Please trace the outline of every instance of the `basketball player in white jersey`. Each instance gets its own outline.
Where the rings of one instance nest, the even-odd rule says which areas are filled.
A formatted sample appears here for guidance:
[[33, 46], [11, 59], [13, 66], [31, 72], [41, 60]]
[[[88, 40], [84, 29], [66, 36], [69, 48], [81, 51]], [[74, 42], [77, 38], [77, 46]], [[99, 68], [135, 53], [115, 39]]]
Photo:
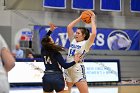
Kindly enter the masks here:
[[8, 47], [5, 41], [1, 35], [0, 33], [0, 93], [9, 93], [9, 86], [7, 74], [15, 65], [15, 60], [8, 48]]
[[[90, 12], [92, 13], [91, 20], [91, 25], [92, 31], [91, 31], [92, 33], [90, 34], [89, 30], [83, 27], [78, 28], [76, 31], [75, 36], [74, 35], [73, 27], [79, 22], [80, 22], [81, 18], [81, 16], [70, 23], [67, 27], [68, 38], [69, 38], [71, 44], [70, 45], [67, 58], [67, 62], [72, 62], [74, 59], [74, 55], [77, 54], [81, 54], [81, 56], [84, 56], [86, 52], [88, 52], [91, 46], [92, 46], [96, 36], [96, 30], [95, 19], [95, 15], [91, 10]], [[65, 70], [65, 74], [67, 85], [69, 89], [70, 92], [71, 87], [75, 84], [78, 89], [79, 89], [80, 93], [88, 93], [88, 87], [85, 74], [85, 70], [84, 67], [83, 62], [80, 62], [71, 67]]]

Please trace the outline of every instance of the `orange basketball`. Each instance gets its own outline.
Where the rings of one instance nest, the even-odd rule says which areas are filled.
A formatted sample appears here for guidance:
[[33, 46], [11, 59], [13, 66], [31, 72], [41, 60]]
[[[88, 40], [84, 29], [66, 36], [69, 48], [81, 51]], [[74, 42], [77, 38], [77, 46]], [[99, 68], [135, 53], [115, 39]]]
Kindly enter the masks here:
[[87, 10], [85, 11], [83, 11], [81, 15], [81, 17], [82, 21], [88, 24], [91, 23], [91, 18], [92, 14]]

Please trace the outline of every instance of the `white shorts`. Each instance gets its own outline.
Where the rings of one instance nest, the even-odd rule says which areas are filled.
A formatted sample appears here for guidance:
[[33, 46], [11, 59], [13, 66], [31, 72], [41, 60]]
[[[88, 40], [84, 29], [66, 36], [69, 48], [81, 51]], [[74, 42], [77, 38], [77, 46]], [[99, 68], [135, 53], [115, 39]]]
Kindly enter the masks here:
[[84, 63], [76, 63], [75, 65], [69, 68], [64, 70], [64, 72], [65, 78], [67, 82], [71, 82], [75, 83], [81, 81], [86, 81], [85, 68], [83, 64]]

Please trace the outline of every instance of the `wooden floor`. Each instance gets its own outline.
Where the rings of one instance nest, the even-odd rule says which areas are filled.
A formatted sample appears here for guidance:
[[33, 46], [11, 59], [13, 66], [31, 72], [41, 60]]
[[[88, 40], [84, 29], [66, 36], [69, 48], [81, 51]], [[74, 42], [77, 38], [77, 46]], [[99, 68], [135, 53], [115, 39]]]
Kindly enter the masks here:
[[[140, 93], [140, 85], [125, 85], [121, 86], [103, 86], [89, 87], [89, 93]], [[44, 93], [42, 91], [42, 87], [13, 87], [12, 89], [11, 87], [10, 93]], [[77, 88], [75, 87], [73, 87], [71, 93], [79, 93]]]

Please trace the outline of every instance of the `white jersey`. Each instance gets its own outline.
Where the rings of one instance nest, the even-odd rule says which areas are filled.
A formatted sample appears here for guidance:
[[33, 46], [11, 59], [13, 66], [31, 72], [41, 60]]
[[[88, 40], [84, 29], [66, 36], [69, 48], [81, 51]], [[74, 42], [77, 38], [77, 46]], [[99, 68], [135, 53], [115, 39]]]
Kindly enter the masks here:
[[89, 51], [87, 42], [89, 41], [87, 40], [83, 40], [85, 41], [77, 42], [74, 38], [71, 42], [71, 44], [68, 51], [67, 62], [71, 62], [74, 61], [74, 55], [77, 54], [81, 54], [82, 56]]
[[1, 55], [2, 57], [1, 51], [3, 48], [7, 48], [7, 45], [5, 41], [2, 37], [0, 33], [0, 93], [9, 93], [9, 85], [8, 81], [7, 74], [3, 66], [2, 60]]
[[[85, 66], [84, 68], [83, 62], [78, 62], [80, 63], [77, 63], [71, 67], [65, 70], [65, 78], [67, 82], [71, 82], [75, 83], [79, 81], [83, 81], [84, 80], [85, 82], [86, 78], [85, 71]], [[89, 51], [89, 47], [88, 44], [89, 46], [88, 40], [84, 40], [80, 42], [77, 42], [74, 38], [71, 42], [71, 44], [69, 48], [67, 59], [67, 62], [71, 62], [74, 61], [74, 56], [75, 54], [79, 54], [83, 56]]]
[[0, 76], [1, 74], [1, 73], [5, 73], [2, 62], [1, 56], [2, 56], [1, 52], [2, 48], [8, 48], [8, 47], [5, 41], [1, 35], [0, 33]]

